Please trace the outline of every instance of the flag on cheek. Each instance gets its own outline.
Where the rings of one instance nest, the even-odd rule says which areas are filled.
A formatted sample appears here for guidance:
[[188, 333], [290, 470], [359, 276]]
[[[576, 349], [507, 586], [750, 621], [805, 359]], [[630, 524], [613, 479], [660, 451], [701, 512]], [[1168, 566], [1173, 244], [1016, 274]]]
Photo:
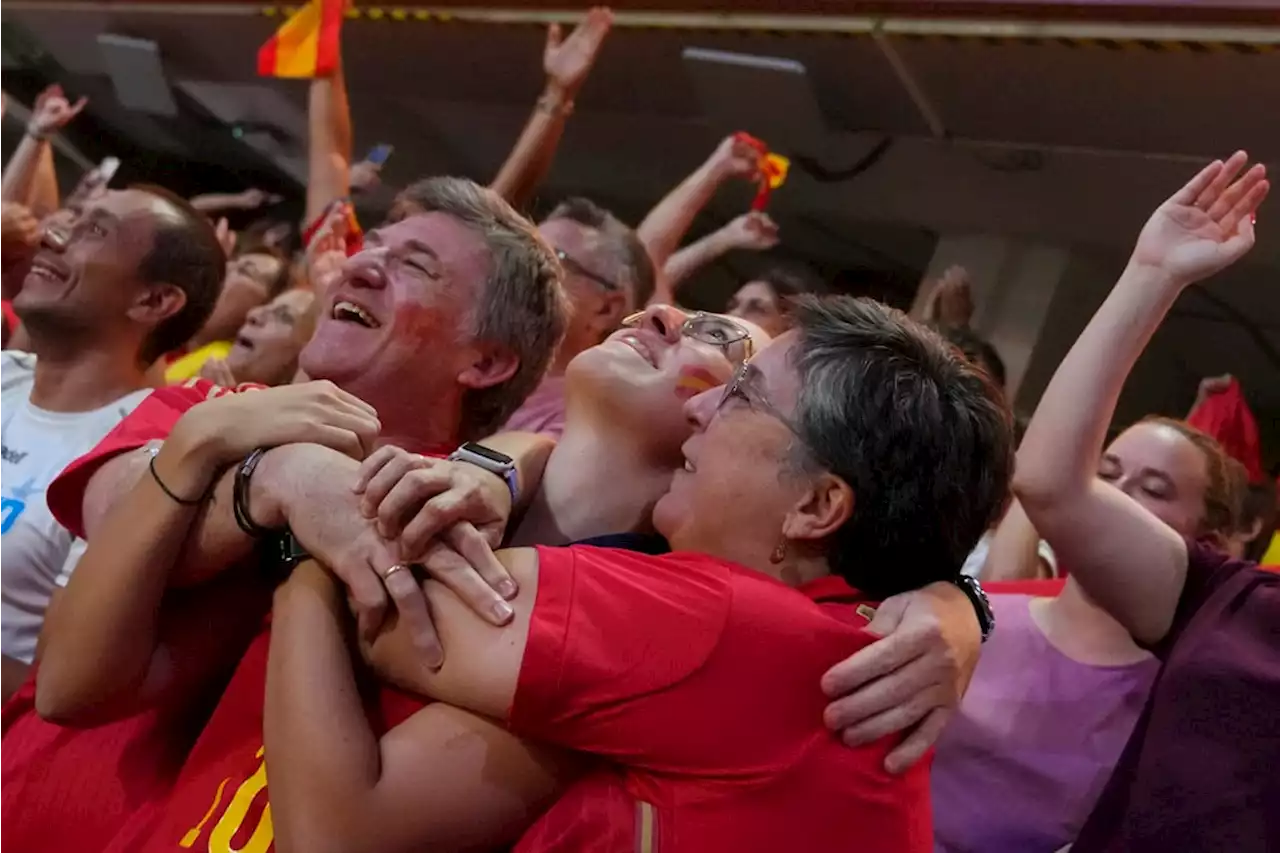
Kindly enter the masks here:
[[710, 371], [699, 367], [683, 367], [680, 371], [676, 385], [676, 396], [683, 400], [687, 400], [709, 389], [722, 385], [723, 381], [714, 376]]
[[346, 0], [311, 0], [283, 24], [277, 32], [260, 49], [258, 55], [258, 72], [260, 76], [292, 78], [310, 78], [326, 76], [334, 71], [338, 63], [340, 31]]

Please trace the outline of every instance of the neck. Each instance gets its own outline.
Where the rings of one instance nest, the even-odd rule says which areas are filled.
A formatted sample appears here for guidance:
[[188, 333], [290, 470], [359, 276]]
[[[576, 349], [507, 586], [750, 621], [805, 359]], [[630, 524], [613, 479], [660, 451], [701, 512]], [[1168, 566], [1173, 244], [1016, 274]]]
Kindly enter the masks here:
[[584, 538], [614, 533], [651, 532], [651, 514], [654, 503], [668, 490], [673, 472], [673, 461], [656, 459], [634, 436], [624, 431], [620, 420], [604, 418], [595, 423], [582, 417], [569, 417], [562, 436], [547, 463], [539, 489], [513, 537], [512, 545], [561, 545]]
[[96, 346], [83, 348], [84, 338], [79, 349], [49, 344], [33, 333], [32, 347], [38, 358], [31, 398], [32, 404], [47, 411], [64, 412], [90, 411], [107, 405], [126, 395], [150, 386], [145, 367], [137, 363], [137, 342], [131, 342], [126, 346]]
[[585, 350], [600, 343], [604, 338], [593, 329], [575, 328], [571, 325], [557, 350], [548, 373], [554, 376], [563, 375], [569, 363], [578, 355]]
[[[794, 558], [789, 558], [778, 564], [768, 563], [765, 573], [779, 580], [788, 586], [795, 588], [831, 574], [830, 569], [825, 559], [817, 556], [806, 556], [798, 555]], [[798, 547], [792, 543], [791, 548]]]
[[1134, 663], [1150, 658], [1150, 654], [1139, 647], [1123, 627], [1092, 600], [1072, 576], [1068, 578], [1062, 592], [1055, 598], [1037, 599], [1032, 602], [1031, 614], [1034, 622], [1052, 645], [1065, 656], [1080, 663], [1103, 666], [1114, 666]]
[[405, 395], [386, 400], [376, 399], [367, 400], [377, 411], [382, 427], [378, 446], [393, 445], [417, 454], [447, 446], [451, 450], [460, 443], [459, 434], [461, 423], [461, 396], [459, 388], [453, 391], [436, 395], [427, 394], [423, 399], [430, 399], [433, 405], [425, 406], [415, 396]]

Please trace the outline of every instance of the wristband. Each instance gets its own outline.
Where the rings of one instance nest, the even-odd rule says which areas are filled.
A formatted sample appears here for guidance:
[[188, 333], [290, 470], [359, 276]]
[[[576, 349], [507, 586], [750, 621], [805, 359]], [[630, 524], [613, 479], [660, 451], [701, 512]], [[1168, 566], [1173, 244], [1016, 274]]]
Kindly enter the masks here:
[[176, 494], [163, 481], [156, 470], [155, 459], [160, 449], [151, 447], [148, 451], [150, 456], [149, 469], [151, 476], [158, 487], [174, 502], [185, 507], [192, 507], [202, 505], [208, 496], [208, 489], [196, 498], [184, 498]]
[[42, 132], [32, 126], [28, 126], [25, 131], [26, 136], [40, 142], [45, 142], [49, 140], [49, 132]]
[[536, 105], [536, 109], [547, 114], [566, 118], [573, 113], [575, 104], [572, 99], [565, 99], [556, 95], [545, 93], [538, 98]]
[[250, 453], [236, 470], [233, 489], [233, 513], [237, 524], [244, 533], [255, 539], [261, 538], [275, 532], [258, 524], [252, 518], [249, 505], [250, 480], [267, 449], [259, 447]]
[[984, 643], [993, 635], [995, 628], [995, 615], [991, 608], [988, 597], [977, 580], [964, 574], [949, 580], [963, 592], [973, 605], [982, 635], [982, 642]]

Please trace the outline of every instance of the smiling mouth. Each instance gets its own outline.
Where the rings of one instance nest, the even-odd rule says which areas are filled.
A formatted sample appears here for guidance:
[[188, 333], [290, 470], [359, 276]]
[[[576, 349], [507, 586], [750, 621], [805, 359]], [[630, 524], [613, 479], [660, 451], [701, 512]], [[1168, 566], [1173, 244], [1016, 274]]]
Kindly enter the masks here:
[[361, 307], [351, 302], [345, 300], [341, 300], [335, 303], [331, 313], [332, 319], [342, 322], [354, 323], [372, 329], [380, 328], [380, 324], [371, 314]]
[[619, 339], [624, 343], [635, 351], [648, 363], [657, 370], [656, 361], [652, 352], [638, 337], [628, 335]]
[[60, 282], [66, 281], [68, 277], [63, 271], [37, 258], [32, 263], [30, 270], [30, 275], [36, 275], [51, 281]]
[[245, 349], [250, 350], [254, 349], [254, 344], [251, 340], [241, 334], [235, 339], [235, 344]]

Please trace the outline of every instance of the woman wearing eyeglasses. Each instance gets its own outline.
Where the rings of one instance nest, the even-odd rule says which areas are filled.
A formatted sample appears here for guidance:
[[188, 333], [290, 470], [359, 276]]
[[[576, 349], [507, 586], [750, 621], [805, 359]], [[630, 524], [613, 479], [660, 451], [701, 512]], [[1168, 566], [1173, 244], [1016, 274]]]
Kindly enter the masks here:
[[[451, 841], [431, 836], [441, 811], [475, 808], [455, 794], [465, 780], [440, 776], [448, 754], [485, 753], [483, 738], [441, 735], [461, 709], [499, 722], [509, 732], [597, 761], [524, 835], [516, 850], [693, 851], [859, 850], [874, 853], [922, 853], [932, 848], [926, 763], [893, 777], [882, 767], [893, 738], [850, 749], [824, 729], [820, 679], [828, 667], [873, 641], [864, 629], [878, 599], [957, 576], [966, 553], [1002, 507], [1012, 466], [1011, 419], [996, 389], [938, 338], [874, 302], [843, 299], [800, 307], [797, 328], [736, 370], [728, 385], [691, 394], [678, 420], [667, 411], [690, 367], [730, 366], [733, 327], [654, 308], [571, 370], [570, 425], [556, 453], [595, 469], [591, 484], [547, 469], [544, 502], [575, 493], [584, 514], [604, 514], [645, 468], [670, 484], [652, 512], [654, 523], [678, 553], [658, 557], [590, 547], [509, 549], [499, 555], [520, 586], [513, 623], [499, 630], [473, 619], [452, 594], [429, 582], [426, 589], [448, 654], [442, 668], [429, 669], [402, 628], [390, 624], [362, 650], [381, 677], [437, 701], [378, 738], [364, 716], [347, 647], [346, 591], [318, 563], [305, 562], [276, 594], [265, 720], [277, 851], [359, 848], [386, 852]], [[647, 436], [634, 447], [571, 436], [573, 420], [612, 416]], [[479, 775], [492, 799], [514, 796], [513, 781], [495, 768]], [[558, 519], [563, 539], [575, 519]]]

